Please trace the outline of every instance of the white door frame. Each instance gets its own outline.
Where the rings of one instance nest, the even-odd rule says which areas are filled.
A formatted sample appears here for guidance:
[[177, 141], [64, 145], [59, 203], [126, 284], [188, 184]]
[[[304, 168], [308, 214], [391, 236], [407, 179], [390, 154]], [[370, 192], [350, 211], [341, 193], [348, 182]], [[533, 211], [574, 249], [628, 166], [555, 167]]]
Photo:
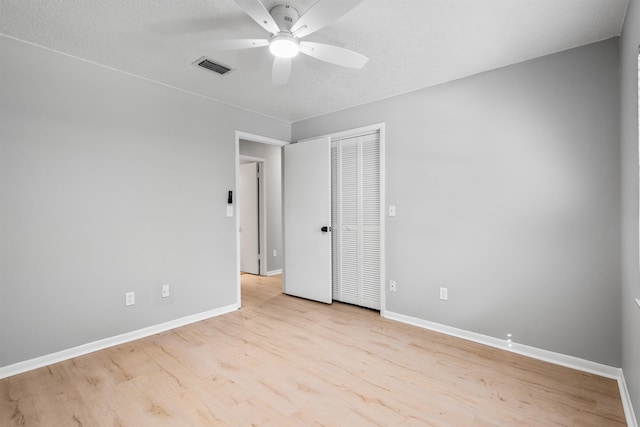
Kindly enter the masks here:
[[[235, 193], [237, 196], [239, 189], [239, 169], [240, 159], [239, 148], [240, 140], [244, 140], [282, 147], [283, 146], [289, 144], [289, 142], [236, 130], [235, 135]], [[236, 232], [236, 261], [237, 283], [237, 303], [240, 308], [241, 305], [241, 292], [240, 269], [240, 240], [239, 229], [240, 223], [237, 200], [236, 196], [235, 228]], [[266, 238], [263, 240], [261, 235], [261, 246], [264, 241], [264, 252], [261, 247], [261, 256], [265, 255], [264, 261], [261, 261], [261, 268], [260, 272], [262, 273], [263, 263], [266, 273]], [[261, 224], [261, 231], [263, 229], [266, 237], [266, 214], [261, 216], [265, 224]], [[264, 209], [266, 199], [262, 199], [261, 208]], [[261, 195], [265, 195], [265, 191], [261, 191]], [[266, 189], [266, 185], [265, 185], [261, 189]], [[265, 182], [264, 178], [261, 182]]]
[[380, 213], [381, 217], [380, 232], [381, 242], [380, 291], [380, 313], [381, 317], [385, 317], [386, 305], [386, 255], [385, 251], [386, 207], [385, 160], [385, 122], [323, 135], [298, 141], [302, 142], [323, 137], [329, 137], [331, 140], [352, 137], [367, 133], [379, 131], [380, 137], [380, 163]]
[[[266, 275], [266, 263], [267, 239], [266, 226], [267, 222], [265, 205], [266, 201], [266, 189], [264, 172], [266, 165], [266, 159], [258, 157], [243, 155], [239, 155], [239, 161], [244, 161], [248, 163], [257, 163], [259, 170], [258, 209], [259, 234], [258, 238], [259, 242], [259, 275]], [[240, 211], [241, 209], [240, 202], [237, 209], [238, 221], [240, 221]], [[240, 192], [237, 193], [238, 200], [239, 203]], [[240, 246], [240, 250], [242, 253], [242, 249]]]

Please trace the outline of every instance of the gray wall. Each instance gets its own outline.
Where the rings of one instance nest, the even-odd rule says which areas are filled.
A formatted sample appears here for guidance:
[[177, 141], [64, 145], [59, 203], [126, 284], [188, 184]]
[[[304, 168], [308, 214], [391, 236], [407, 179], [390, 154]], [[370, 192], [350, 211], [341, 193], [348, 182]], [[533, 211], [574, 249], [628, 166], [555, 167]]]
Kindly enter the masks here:
[[[282, 241], [282, 213], [281, 209], [282, 203], [282, 182], [281, 178], [282, 174], [281, 165], [282, 151], [281, 147], [250, 141], [240, 140], [239, 149], [239, 154], [267, 159], [265, 168], [266, 180], [266, 194], [267, 198], [266, 202], [267, 224], [267, 272], [275, 271], [282, 269], [282, 256], [283, 252]], [[273, 249], [277, 252], [276, 257], [273, 257]]]
[[[46, 50], [0, 36], [0, 213], [0, 367], [148, 326], [236, 303], [237, 282], [235, 218], [226, 218], [227, 190], [235, 190], [235, 129], [287, 141], [290, 136], [290, 125]], [[124, 307], [124, 292], [136, 291], [136, 306]], [[164, 300], [159, 297], [162, 283], [171, 283], [173, 296]]]
[[620, 51], [621, 61], [621, 95], [622, 189], [622, 339], [622, 365], [626, 381], [633, 403], [636, 415], [640, 415], [640, 310], [634, 302], [634, 298], [640, 298], [639, 254], [638, 249], [638, 172], [638, 72], [637, 61], [640, 42], [640, 6], [636, 0], [630, 0], [623, 32]]
[[[293, 124], [292, 141], [386, 121], [386, 203], [397, 205], [397, 217], [387, 219], [387, 279], [396, 279], [398, 292], [386, 294], [387, 310], [503, 339], [511, 332], [515, 342], [620, 367], [620, 226], [618, 40], [613, 39], [438, 86]], [[449, 302], [440, 301], [438, 288], [449, 287]]]
[[[290, 125], [9, 39], [0, 37], [0, 56], [3, 60], [0, 88], [0, 367], [13, 363], [184, 316], [233, 304], [236, 296], [235, 219], [226, 217], [226, 191], [235, 188], [234, 133], [235, 129], [283, 140], [295, 140], [380, 122], [387, 122], [387, 202], [398, 206], [398, 217], [387, 219], [387, 278], [398, 280], [398, 293], [387, 293], [387, 310], [501, 338], [512, 332], [514, 341], [616, 366], [622, 364], [637, 408], [640, 395], [640, 345], [637, 335], [640, 311], [632, 305], [632, 296], [639, 296], [638, 257], [637, 83], [638, 5], [632, 0], [623, 39], [622, 154], [619, 145], [618, 41], [610, 40], [375, 103]], [[623, 170], [623, 296], [620, 290], [620, 158]], [[167, 301], [159, 298], [161, 283], [172, 283], [173, 296]], [[124, 292], [136, 290], [137, 305], [124, 308]], [[439, 286], [449, 287], [449, 302], [438, 301]], [[620, 303], [622, 296], [624, 346], [620, 334]]]

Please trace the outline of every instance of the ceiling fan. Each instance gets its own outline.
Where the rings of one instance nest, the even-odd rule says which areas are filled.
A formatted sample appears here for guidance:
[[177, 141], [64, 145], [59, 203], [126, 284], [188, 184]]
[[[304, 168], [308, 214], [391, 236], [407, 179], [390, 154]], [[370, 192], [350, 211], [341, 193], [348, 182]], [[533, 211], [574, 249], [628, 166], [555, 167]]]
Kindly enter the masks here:
[[323, 61], [342, 66], [359, 69], [363, 67], [369, 59], [365, 56], [347, 49], [327, 44], [304, 41], [300, 39], [322, 28], [338, 19], [359, 4], [363, 0], [320, 0], [311, 7], [307, 12], [300, 17], [296, 9], [286, 4], [274, 6], [269, 12], [259, 0], [234, 0], [250, 17], [271, 34], [269, 39], [241, 39], [214, 41], [207, 44], [209, 48], [216, 50], [237, 50], [264, 47], [268, 46], [274, 57], [272, 72], [272, 80], [275, 85], [283, 85], [288, 81], [291, 71], [292, 58], [296, 56], [299, 52]]

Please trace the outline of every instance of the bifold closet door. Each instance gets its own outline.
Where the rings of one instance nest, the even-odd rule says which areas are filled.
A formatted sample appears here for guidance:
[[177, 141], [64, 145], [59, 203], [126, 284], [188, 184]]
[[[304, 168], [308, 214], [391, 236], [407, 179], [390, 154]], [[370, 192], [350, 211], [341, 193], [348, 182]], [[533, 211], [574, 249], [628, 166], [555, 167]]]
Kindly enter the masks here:
[[332, 165], [332, 223], [333, 227], [332, 244], [332, 293], [335, 300], [380, 310], [381, 266], [381, 179], [380, 139], [379, 132], [364, 135], [332, 141], [331, 157]]

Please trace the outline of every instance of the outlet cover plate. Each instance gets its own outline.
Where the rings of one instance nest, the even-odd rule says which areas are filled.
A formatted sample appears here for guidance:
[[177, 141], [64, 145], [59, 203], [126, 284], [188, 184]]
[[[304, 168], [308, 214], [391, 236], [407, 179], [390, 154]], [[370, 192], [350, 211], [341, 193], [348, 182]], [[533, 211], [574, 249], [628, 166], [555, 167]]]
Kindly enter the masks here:
[[125, 297], [125, 306], [135, 305], [135, 292], [126, 292]]

